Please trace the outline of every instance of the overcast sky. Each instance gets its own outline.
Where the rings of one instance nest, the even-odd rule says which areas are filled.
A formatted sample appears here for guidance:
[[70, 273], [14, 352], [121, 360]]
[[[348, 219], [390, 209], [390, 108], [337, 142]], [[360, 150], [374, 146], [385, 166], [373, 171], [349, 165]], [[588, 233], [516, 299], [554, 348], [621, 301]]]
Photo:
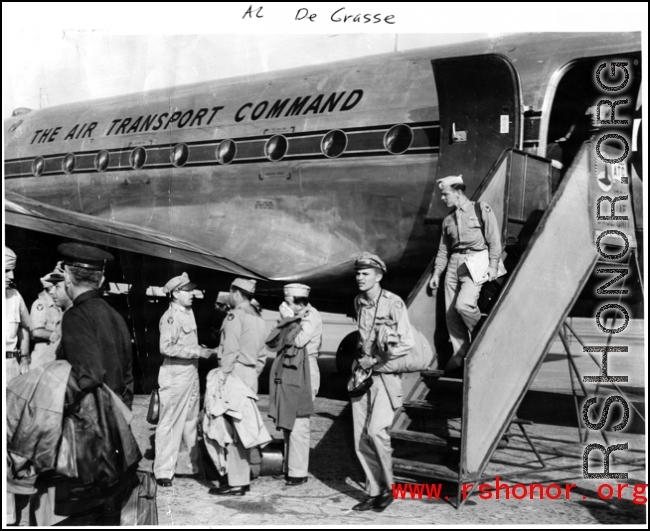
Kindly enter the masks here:
[[[269, 71], [375, 54], [489, 37], [496, 38], [509, 32], [544, 31], [644, 30], [647, 26], [647, 3], [632, 7], [618, 2], [615, 11], [626, 16], [612, 17], [611, 4], [603, 4], [603, 12], [594, 2], [586, 9], [584, 4], [467, 4], [315, 3], [250, 4], [246, 3], [102, 3], [5, 3], [3, 7], [3, 118], [7, 118], [16, 107], [42, 108], [80, 100], [118, 95], [174, 85]], [[332, 13], [343, 7], [338, 15], [363, 13], [393, 15], [392, 23], [364, 24], [332, 21]], [[301, 7], [316, 15], [313, 21], [294, 19]], [[250, 5], [256, 8], [262, 5], [261, 18], [243, 17]]]

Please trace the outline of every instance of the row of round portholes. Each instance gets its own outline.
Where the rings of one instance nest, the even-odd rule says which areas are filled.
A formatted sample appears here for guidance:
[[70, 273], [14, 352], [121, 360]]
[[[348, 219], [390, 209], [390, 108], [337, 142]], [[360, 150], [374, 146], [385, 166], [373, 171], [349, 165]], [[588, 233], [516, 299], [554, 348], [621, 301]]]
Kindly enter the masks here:
[[[412, 129], [408, 126], [401, 123], [392, 127], [384, 136], [384, 148], [392, 154], [402, 154], [412, 145], [414, 135]], [[325, 135], [321, 142], [321, 151], [327, 158], [338, 158], [345, 150], [348, 143], [347, 135], [343, 131], [337, 130], [332, 130]], [[265, 156], [271, 161], [279, 161], [285, 156], [288, 150], [288, 139], [281, 135], [275, 135], [266, 142], [264, 149]], [[215, 150], [216, 160], [221, 164], [228, 164], [233, 161], [237, 153], [237, 145], [233, 140], [227, 139], [220, 142]], [[171, 148], [170, 154], [170, 162], [176, 167], [181, 167], [185, 165], [189, 157], [189, 147], [182, 142]], [[132, 169], [140, 169], [145, 165], [147, 154], [144, 147], [135, 147], [129, 155], [129, 163]], [[94, 166], [98, 172], [103, 172], [108, 168], [110, 155], [108, 151], [101, 151], [95, 155]], [[63, 159], [61, 165], [62, 171], [67, 174], [71, 174], [76, 166], [76, 156], [72, 153], [68, 153]], [[42, 175], [45, 165], [44, 157], [37, 157], [32, 164], [32, 175], [37, 176]]]

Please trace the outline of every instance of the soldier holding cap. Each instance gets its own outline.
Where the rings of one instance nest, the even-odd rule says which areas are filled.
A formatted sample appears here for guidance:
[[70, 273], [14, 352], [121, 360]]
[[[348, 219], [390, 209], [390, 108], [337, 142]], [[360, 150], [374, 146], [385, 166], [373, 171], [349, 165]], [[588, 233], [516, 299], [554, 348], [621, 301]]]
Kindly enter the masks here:
[[[305, 347], [308, 358], [312, 400], [317, 395], [320, 383], [320, 374], [317, 361], [322, 343], [322, 320], [318, 312], [309, 302], [310, 287], [303, 284], [294, 283], [284, 286], [284, 302], [280, 308], [280, 314], [282, 318], [296, 316], [300, 318], [300, 330], [293, 341], [293, 345], [298, 348]], [[286, 484], [290, 486], [306, 483], [308, 478], [308, 471], [310, 444], [310, 417], [296, 417], [292, 430], [284, 430], [285, 450], [284, 473], [281, 477], [286, 478]]]
[[[369, 497], [351, 509], [359, 511], [373, 510], [382, 511], [393, 501], [392, 486], [393, 481], [391, 440], [388, 431], [392, 423], [395, 411], [402, 405], [401, 375], [392, 373], [373, 373], [373, 384], [365, 394], [351, 398], [354, 430], [355, 450], [366, 475], [366, 490]], [[376, 255], [364, 251], [355, 262], [356, 279], [360, 293], [354, 300], [359, 329], [359, 356], [352, 370], [359, 364], [363, 369], [378, 368], [388, 360], [377, 359], [377, 325], [381, 322], [392, 321], [395, 325], [397, 341], [391, 350], [389, 359], [405, 355], [415, 346], [415, 340], [405, 304], [400, 297], [381, 288], [380, 282], [387, 271], [385, 263]]]
[[[199, 407], [199, 389], [198, 358], [208, 358], [214, 351], [199, 345], [197, 327], [194, 314], [191, 308], [196, 285], [191, 282], [187, 274], [183, 274], [168, 281], [162, 290], [171, 298], [169, 307], [160, 320], [160, 349], [163, 359], [158, 378], [161, 414], [156, 427], [154, 473], [158, 485], [166, 487], [171, 486], [173, 475], [188, 475], [193, 476], [199, 473], [199, 449], [197, 445], [197, 430]], [[185, 443], [181, 451], [181, 442]]]
[[10, 249], [4, 246], [5, 275], [6, 338], [5, 349], [5, 368], [7, 381], [28, 371], [30, 366], [30, 358], [29, 351], [30, 347], [29, 338], [30, 316], [23, 299], [13, 284], [14, 275], [17, 259], [16, 254]]
[[[264, 368], [266, 355], [264, 348], [267, 331], [266, 323], [251, 304], [256, 286], [256, 281], [238, 278], [232, 282], [230, 290], [230, 310], [222, 325], [219, 352], [220, 367], [225, 375], [236, 374], [256, 394], [258, 389], [258, 377]], [[215, 488], [210, 488], [209, 493], [215, 495], [243, 495], [250, 490], [250, 467], [248, 451], [238, 439], [227, 450], [228, 484]]]
[[113, 256], [109, 253], [89, 245], [68, 243], [59, 245], [58, 250], [63, 259], [63, 271], [65, 291], [73, 304], [63, 315], [61, 325], [61, 341], [57, 354], [57, 359], [65, 359], [71, 364], [81, 390], [90, 390], [105, 383], [130, 409], [133, 399], [132, 348], [130, 333], [124, 319], [103, 298], [100, 289], [104, 281], [104, 270], [107, 264], [113, 260]]
[[447, 268], [445, 283], [446, 320], [454, 352], [453, 356], [444, 369], [449, 370], [460, 366], [468, 350], [472, 331], [480, 319], [480, 313], [477, 302], [482, 285], [476, 285], [472, 279], [465, 263], [466, 256], [488, 249], [489, 257], [488, 282], [496, 279], [502, 249], [498, 223], [495, 215], [490, 206], [483, 202], [479, 204], [484, 226], [483, 230], [473, 202], [466, 197], [462, 175], [451, 176], [438, 180], [442, 200], [446, 206], [454, 209], [443, 219], [441, 240], [429, 285], [431, 289], [437, 289], [442, 272]]
[[43, 289], [39, 294], [37, 298], [32, 305], [30, 314], [31, 324], [30, 328], [32, 340], [35, 344], [32, 354], [31, 368], [56, 360], [56, 352], [50, 347], [53, 342], [52, 337], [55, 341], [59, 335], [56, 331], [62, 319], [62, 312], [59, 306], [56, 305], [50, 293], [54, 290], [54, 283], [49, 279], [50, 275], [47, 275], [40, 279]]

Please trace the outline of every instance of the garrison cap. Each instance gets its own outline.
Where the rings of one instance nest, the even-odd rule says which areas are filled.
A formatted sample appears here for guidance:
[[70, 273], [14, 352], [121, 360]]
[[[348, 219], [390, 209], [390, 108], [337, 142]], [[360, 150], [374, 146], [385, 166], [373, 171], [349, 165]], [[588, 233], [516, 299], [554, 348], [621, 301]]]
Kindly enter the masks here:
[[15, 253], [9, 248], [5, 246], [4, 249], [5, 270], [11, 270], [15, 269], [16, 265], [17, 258]]
[[462, 178], [462, 174], [455, 176], [448, 176], [437, 180], [438, 185], [440, 189], [444, 188], [446, 186], [450, 186], [456, 184], [465, 184]]
[[41, 280], [41, 282], [45, 281], [53, 285], [63, 281], [64, 280], [63, 269], [63, 261], [58, 261], [57, 265], [53, 271], [44, 276]]
[[184, 291], [189, 291], [193, 290], [197, 285], [191, 282], [187, 273], [183, 272], [182, 275], [174, 277], [167, 282], [163, 288], [163, 292], [167, 294], [177, 290]]
[[111, 263], [114, 259], [113, 255], [96, 247], [83, 244], [71, 243], [65, 243], [58, 246], [58, 252], [62, 255], [64, 265], [78, 267], [90, 270], [104, 271], [107, 264]]
[[238, 278], [232, 282], [231, 286], [242, 290], [250, 294], [254, 294], [256, 287], [256, 281], [254, 280]]
[[356, 258], [354, 269], [357, 270], [372, 268], [378, 269], [382, 271], [383, 273], [387, 273], [387, 269], [385, 263], [376, 255], [369, 252], [363, 252]]
[[303, 297], [308, 297], [311, 289], [309, 286], [303, 284], [295, 283], [284, 286], [284, 296]]

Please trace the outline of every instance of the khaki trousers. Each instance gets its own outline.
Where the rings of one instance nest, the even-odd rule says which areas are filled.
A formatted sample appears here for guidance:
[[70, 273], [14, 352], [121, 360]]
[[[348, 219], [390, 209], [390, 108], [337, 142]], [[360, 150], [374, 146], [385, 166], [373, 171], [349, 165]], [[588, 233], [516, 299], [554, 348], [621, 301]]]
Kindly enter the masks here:
[[475, 285], [464, 262], [466, 255], [453, 253], [449, 261], [445, 281], [445, 295], [446, 321], [454, 352], [454, 358], [464, 358], [469, 348], [471, 333], [481, 317], [477, 303], [482, 285]]
[[[284, 434], [284, 473], [292, 477], [306, 477], [308, 472], [310, 445], [310, 417], [296, 419], [292, 430], [283, 430]], [[312, 399], [314, 399], [319, 390], [320, 380], [320, 374], [317, 362], [317, 357], [309, 356]]]
[[165, 357], [159, 373], [159, 392], [161, 413], [155, 436], [155, 450], [154, 471], [155, 477], [159, 479], [166, 478], [170, 479], [176, 474], [195, 474], [199, 472], [199, 450], [197, 444], [197, 428], [199, 408], [199, 391], [198, 360]]
[[[228, 447], [227, 451], [228, 481], [228, 485], [233, 486], [246, 486], [250, 484], [250, 469], [249, 450], [244, 447], [235, 433], [233, 434], [235, 442]], [[250, 387], [256, 394], [258, 389], [258, 375], [255, 367], [251, 367], [245, 366], [239, 363], [235, 363], [233, 373], [240, 377], [248, 387]]]
[[376, 496], [385, 490], [390, 490], [393, 483], [392, 462], [392, 450], [389, 429], [392, 423], [396, 408], [393, 408], [384, 384], [379, 375], [374, 375], [372, 387], [362, 397], [351, 397], [353, 420], [355, 450], [366, 475], [366, 491], [369, 496]]

